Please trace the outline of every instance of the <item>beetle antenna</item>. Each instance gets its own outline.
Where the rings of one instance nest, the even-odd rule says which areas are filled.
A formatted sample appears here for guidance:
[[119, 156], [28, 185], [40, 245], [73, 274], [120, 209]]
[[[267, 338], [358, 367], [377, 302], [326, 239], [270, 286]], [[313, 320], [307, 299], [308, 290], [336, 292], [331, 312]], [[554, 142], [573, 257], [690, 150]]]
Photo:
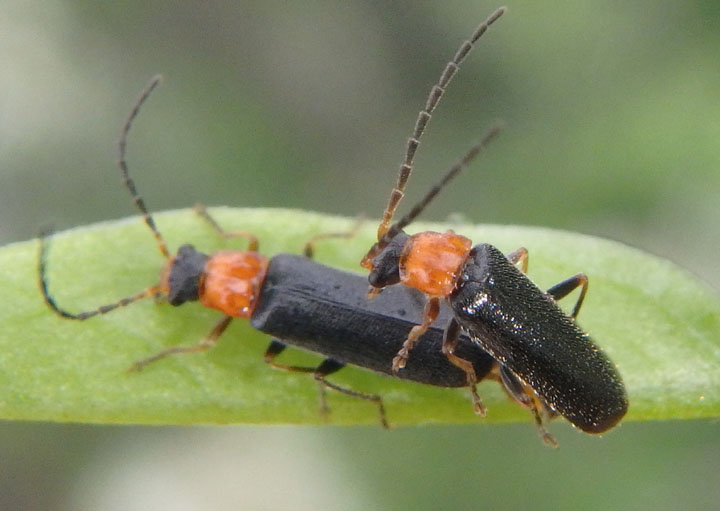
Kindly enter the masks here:
[[167, 246], [143, 200], [137, 191], [135, 184], [129, 174], [126, 156], [127, 137], [134, 121], [144, 103], [162, 80], [162, 75], [155, 75], [139, 96], [122, 128], [121, 135], [118, 144], [119, 157], [117, 162], [123, 177], [124, 184], [130, 193], [134, 203], [142, 214], [145, 222], [151, 230], [156, 241], [159, 249], [165, 258], [170, 258]]
[[362, 261], [370, 261], [381, 251], [385, 248], [396, 235], [419, 216], [445, 186], [452, 180], [475, 159], [500, 132], [503, 127], [503, 123], [497, 121], [485, 134], [479, 142], [474, 146], [457, 162], [447, 170], [443, 176], [411, 210], [411, 211], [395, 223], [390, 226], [377, 243], [373, 245]]
[[38, 256], [38, 280], [41, 291], [46, 304], [58, 315], [65, 318], [75, 320], [85, 320], [89, 318], [107, 313], [115, 309], [126, 306], [147, 297], [162, 293], [162, 289], [160, 285], [152, 286], [134, 295], [126, 297], [109, 304], [103, 305], [94, 309], [77, 313], [72, 313], [57, 305], [54, 297], [50, 294], [48, 286], [47, 271], [48, 240], [51, 233], [51, 229], [46, 229], [40, 232], [39, 238], [40, 242]]
[[445, 67], [437, 84], [432, 87], [425, 105], [424, 109], [420, 111], [416, 120], [413, 132], [407, 143], [405, 158], [400, 167], [397, 183], [392, 191], [381, 222], [378, 228], [377, 236], [379, 241], [386, 234], [395, 212], [402, 198], [414, 165], [414, 158], [423, 134], [432, 115], [451, 80], [477, 41], [497, 19], [501, 17], [506, 11], [506, 7], [500, 7], [476, 28], [469, 40], [464, 41], [457, 51], [454, 57]]

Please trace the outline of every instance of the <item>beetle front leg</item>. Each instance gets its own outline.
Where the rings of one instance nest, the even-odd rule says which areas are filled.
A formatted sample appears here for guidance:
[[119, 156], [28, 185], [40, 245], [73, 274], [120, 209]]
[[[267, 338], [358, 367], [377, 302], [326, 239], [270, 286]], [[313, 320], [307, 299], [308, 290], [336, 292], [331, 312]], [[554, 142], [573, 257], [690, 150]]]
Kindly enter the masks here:
[[440, 303], [438, 297], [434, 297], [429, 299], [424, 308], [423, 320], [422, 324], [413, 326], [407, 338], [404, 342], [402, 347], [393, 359], [392, 369], [396, 372], [405, 367], [409, 356], [409, 352], [413, 347], [416, 341], [423, 335], [436, 319], [439, 313]]
[[231, 239], [241, 237], [248, 240], [248, 251], [257, 252], [259, 248], [259, 243], [257, 237], [248, 231], [241, 230], [229, 231], [225, 230], [209, 213], [204, 205], [200, 204], [195, 204], [194, 210], [198, 216], [208, 223], [220, 236], [226, 239]]

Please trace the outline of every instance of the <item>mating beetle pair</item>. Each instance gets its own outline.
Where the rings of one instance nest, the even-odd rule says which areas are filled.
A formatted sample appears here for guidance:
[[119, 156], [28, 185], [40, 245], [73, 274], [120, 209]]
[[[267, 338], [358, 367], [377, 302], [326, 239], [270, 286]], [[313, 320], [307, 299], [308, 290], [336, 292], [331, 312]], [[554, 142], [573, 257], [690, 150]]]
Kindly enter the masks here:
[[[497, 379], [517, 402], [531, 411], [545, 443], [554, 444], [554, 438], [544, 430], [544, 421], [559, 413], [584, 432], [600, 433], [613, 427], [627, 411], [627, 399], [620, 377], [611, 362], [574, 322], [587, 288], [587, 278], [581, 273], [543, 292], [525, 276], [528, 259], [524, 248], [505, 256], [489, 244], [473, 246], [468, 239], [454, 233], [424, 233], [409, 235], [403, 231], [423, 210], [447, 182], [456, 176], [500, 131], [493, 127], [400, 222], [390, 224], [411, 173], [417, 147], [433, 112], [447, 86], [476, 41], [505, 11], [500, 8], [481, 24], [446, 67], [418, 117], [398, 179], [378, 231], [378, 240], [363, 258], [362, 265], [370, 271], [369, 280], [375, 291], [391, 286], [375, 302], [364, 300], [361, 279], [294, 256], [279, 255], [268, 261], [257, 253], [257, 239], [247, 232], [225, 233], [203, 209], [202, 215], [224, 236], [243, 236], [250, 242], [247, 252], [224, 251], [207, 256], [184, 244], [173, 258], [129, 176], [125, 158], [126, 137], [140, 107], [158, 82], [154, 80], [138, 101], [124, 126], [120, 142], [120, 167], [127, 186], [156, 239], [161, 252], [168, 260], [159, 283], [133, 296], [91, 311], [73, 314], [59, 307], [48, 291], [46, 271], [46, 243], [41, 244], [40, 283], [47, 304], [61, 316], [82, 321], [149, 296], [165, 296], [173, 306], [196, 300], [225, 314], [201, 343], [191, 347], [172, 347], [134, 365], [136, 370], [166, 355], [204, 350], [213, 345], [235, 316], [249, 318], [254, 327], [275, 336], [266, 353], [266, 361], [279, 368], [312, 373], [323, 388], [329, 388], [378, 403], [382, 423], [387, 424], [381, 398], [332, 384], [325, 379], [348, 363], [431, 385], [470, 387], [476, 412], [486, 412], [474, 386], [485, 377]], [[286, 342], [321, 353], [328, 358], [316, 368], [288, 366], [274, 362]], [[571, 317], [564, 314], [554, 302], [580, 286], [580, 295]], [[414, 309], [418, 296], [415, 288], [429, 297], [421, 317]], [[443, 300], [450, 306], [450, 314], [440, 305]]]

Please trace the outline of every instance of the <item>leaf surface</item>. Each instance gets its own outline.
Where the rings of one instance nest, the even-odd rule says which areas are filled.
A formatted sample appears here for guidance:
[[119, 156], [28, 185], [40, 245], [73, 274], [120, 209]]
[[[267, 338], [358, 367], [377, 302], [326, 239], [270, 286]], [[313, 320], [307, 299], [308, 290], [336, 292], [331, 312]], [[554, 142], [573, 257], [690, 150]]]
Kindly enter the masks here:
[[[322, 424], [316, 385], [310, 375], [282, 373], [263, 364], [262, 356], [269, 339], [242, 320], [234, 321], [216, 348], [206, 353], [169, 357], [136, 374], [124, 373], [131, 364], [171, 345], [193, 345], [207, 333], [221, 314], [194, 303], [177, 308], [148, 299], [87, 322], [61, 319], [45, 306], [37, 285], [37, 240], [9, 245], [0, 249], [0, 418], [48, 421], [161, 424]], [[581, 270], [589, 276], [590, 287], [578, 321], [618, 366], [630, 394], [629, 420], [720, 417], [720, 300], [697, 278], [672, 263], [616, 242], [573, 233], [531, 227], [417, 224], [416, 230], [451, 228], [477, 241], [490, 242], [506, 253], [524, 245], [530, 251], [529, 277], [544, 289]], [[140, 218], [135, 218], [92, 225], [60, 233], [53, 238], [48, 260], [50, 289], [60, 306], [76, 313], [135, 293], [157, 282], [164, 262]], [[473, 415], [465, 389], [440, 389], [392, 378], [349, 367], [331, 377], [332, 381], [359, 391], [382, 395], [391, 424], [529, 421], [528, 414], [509, 401], [495, 382], [484, 382], [478, 387], [490, 412], [485, 420]], [[214, 208], [210, 211], [227, 230], [244, 229], [258, 234], [262, 253], [269, 256], [281, 252], [298, 253], [313, 234], [347, 230], [356, 220], [291, 210]], [[189, 209], [156, 214], [156, 220], [172, 251], [185, 242], [207, 252], [223, 248], [244, 249], [243, 240], [224, 241]], [[373, 241], [374, 222], [367, 222], [354, 238], [322, 241], [316, 247], [317, 261], [362, 274], [358, 261]], [[374, 405], [331, 392], [332, 424], [376, 424], [378, 415]], [[282, 355], [284, 363], [316, 365], [320, 357], [297, 350]], [[573, 294], [561, 303], [567, 311], [573, 307]]]

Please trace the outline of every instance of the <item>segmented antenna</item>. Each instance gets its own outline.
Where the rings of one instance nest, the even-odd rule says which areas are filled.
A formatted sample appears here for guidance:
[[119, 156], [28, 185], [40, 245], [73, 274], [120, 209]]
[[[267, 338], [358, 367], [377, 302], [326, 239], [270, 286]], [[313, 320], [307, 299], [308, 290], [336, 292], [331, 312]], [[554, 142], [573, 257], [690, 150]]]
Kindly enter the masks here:
[[485, 148], [500, 132], [503, 126], [501, 123], [497, 123], [487, 131], [481, 140], [466, 153], [459, 161], [449, 168], [443, 176], [411, 210], [411, 211], [387, 229], [385, 233], [380, 238], [371, 248], [363, 259], [363, 263], [370, 261], [387, 246], [394, 237], [403, 229], [418, 217], [443, 188], [476, 158]]
[[[152, 286], [136, 294], [96, 308], [92, 310], [76, 313], [72, 313], [58, 306], [49, 292], [47, 277], [47, 259], [50, 231], [45, 231], [40, 234], [40, 245], [38, 257], [39, 283], [46, 304], [59, 315], [66, 318], [76, 320], [85, 320], [91, 317], [104, 314], [118, 308], [123, 307], [144, 298], [162, 293], [161, 285]], [[151, 93], [161, 81], [161, 76], [157, 74], [139, 96], [122, 128], [121, 135], [118, 143], [119, 153], [118, 165], [121, 171], [125, 186], [130, 192], [134, 202], [143, 215], [145, 222], [152, 231], [160, 251], [166, 259], [170, 257], [166, 244], [156, 227], [153, 219], [137, 191], [134, 183], [129, 174], [126, 159], [126, 153], [127, 137], [131, 127], [141, 107]]]
[[40, 245], [38, 258], [39, 272], [38, 270], [39, 283], [44, 299], [47, 305], [60, 316], [70, 319], [77, 320], [85, 320], [91, 317], [104, 314], [118, 308], [123, 307], [144, 298], [155, 295], [161, 292], [160, 286], [152, 286], [135, 295], [123, 298], [115, 302], [98, 307], [92, 310], [76, 313], [72, 313], [59, 307], [49, 292], [47, 278], [47, 266], [48, 238], [51, 232], [45, 231], [40, 234]]
[[136, 188], [134, 182], [130, 176], [126, 159], [126, 153], [127, 137], [134, 121], [143, 104], [161, 81], [163, 76], [157, 74], [151, 80], [147, 86], [142, 92], [133, 107], [126, 121], [123, 126], [118, 144], [119, 154], [118, 165], [121, 171], [125, 187], [129, 190], [135, 205], [141, 212], [145, 222], [151, 230], [156, 241], [159, 249], [165, 258], [169, 259], [170, 255], [165, 242], [157, 228], [153, 219]]
[[377, 233], [378, 240], [384, 237], [387, 232], [395, 211], [404, 195], [404, 191], [413, 168], [415, 154], [420, 143], [421, 138], [432, 115], [451, 80], [477, 41], [497, 19], [501, 17], [506, 11], [506, 7], [500, 7], [487, 18], [484, 22], [480, 24], [469, 39], [462, 43], [452, 60], [446, 65], [437, 84], [432, 87], [424, 108], [419, 112], [412, 135], [408, 140], [404, 162], [400, 166], [397, 184], [392, 191]]

